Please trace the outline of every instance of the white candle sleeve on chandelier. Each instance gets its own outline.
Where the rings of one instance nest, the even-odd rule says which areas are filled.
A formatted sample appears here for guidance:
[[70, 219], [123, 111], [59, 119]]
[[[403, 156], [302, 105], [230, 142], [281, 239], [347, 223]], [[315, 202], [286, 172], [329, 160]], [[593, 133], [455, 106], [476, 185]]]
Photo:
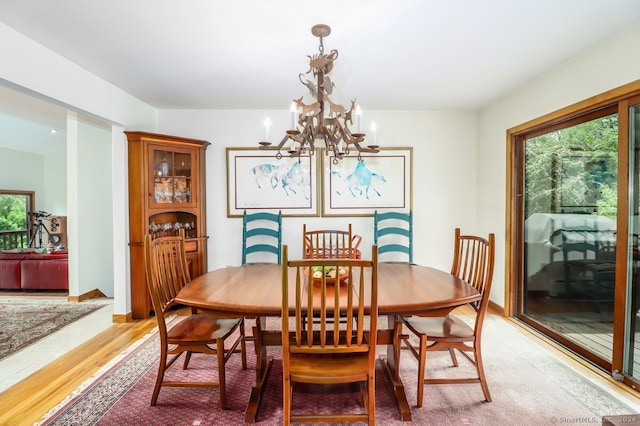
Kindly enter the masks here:
[[297, 106], [296, 105], [293, 101], [290, 107], [291, 117], [291, 128], [292, 130], [296, 130], [296, 120], [295, 118], [297, 110]]
[[264, 122], [264, 139], [265, 141], [269, 141], [269, 133], [271, 124], [271, 120], [268, 118], [266, 118]]
[[357, 132], [360, 133], [361, 129], [361, 121], [362, 111], [359, 105], [357, 106], [356, 107], [356, 118]]
[[371, 129], [372, 135], [373, 145], [377, 145], [377, 125], [375, 121], [372, 121], [371, 124]]

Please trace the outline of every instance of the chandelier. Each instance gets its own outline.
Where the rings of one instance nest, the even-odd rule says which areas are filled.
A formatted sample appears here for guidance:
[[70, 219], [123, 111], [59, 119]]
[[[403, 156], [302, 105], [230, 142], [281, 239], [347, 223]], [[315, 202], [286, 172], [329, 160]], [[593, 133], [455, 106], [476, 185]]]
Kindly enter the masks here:
[[[332, 93], [335, 86], [329, 75], [338, 56], [338, 51], [334, 49], [329, 53], [324, 52], [323, 38], [330, 34], [331, 29], [328, 25], [319, 24], [312, 27], [311, 31], [313, 35], [319, 38], [319, 54], [309, 57], [309, 70], [304, 74], [299, 74], [299, 79], [316, 101], [308, 104], [302, 103], [303, 96], [298, 99], [294, 99], [291, 109], [291, 127], [278, 145], [274, 145], [267, 141], [259, 142], [259, 149], [266, 150], [277, 150], [276, 158], [281, 159], [283, 150], [291, 157], [300, 157], [308, 152], [312, 156], [315, 152], [317, 139], [323, 141], [326, 153], [333, 152], [335, 164], [354, 149], [358, 151], [358, 159], [362, 152], [371, 153], [379, 153], [379, 146], [375, 144], [375, 128], [374, 131], [374, 145], [363, 146], [365, 134], [360, 132], [360, 115], [357, 114], [357, 131], [353, 134], [347, 124], [353, 125], [353, 117], [358, 111], [355, 99], [351, 101], [351, 105], [348, 110], [342, 105], [334, 103], [329, 97]], [[305, 78], [306, 73], [312, 80]]]

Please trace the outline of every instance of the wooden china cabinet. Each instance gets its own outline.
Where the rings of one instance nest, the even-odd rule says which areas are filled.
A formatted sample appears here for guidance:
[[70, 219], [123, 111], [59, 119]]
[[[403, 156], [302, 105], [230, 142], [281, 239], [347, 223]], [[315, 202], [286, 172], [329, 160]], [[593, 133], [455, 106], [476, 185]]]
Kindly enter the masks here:
[[186, 239], [185, 246], [191, 277], [201, 275], [207, 271], [205, 188], [205, 150], [211, 144], [207, 141], [138, 131], [124, 131], [128, 139], [129, 218], [130, 235], [131, 289], [132, 318], [137, 319], [148, 318], [153, 310], [147, 288], [144, 263], [144, 240], [147, 232], [154, 238], [178, 234], [180, 228], [184, 229]]

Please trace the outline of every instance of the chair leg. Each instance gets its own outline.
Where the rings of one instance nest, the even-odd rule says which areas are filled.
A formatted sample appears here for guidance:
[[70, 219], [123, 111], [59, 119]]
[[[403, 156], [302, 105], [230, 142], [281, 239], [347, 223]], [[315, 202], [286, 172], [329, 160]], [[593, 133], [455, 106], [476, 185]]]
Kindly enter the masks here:
[[226, 403], [226, 395], [225, 358], [224, 339], [218, 338], [216, 342], [217, 348], [218, 377], [219, 388], [221, 409], [225, 410], [227, 408]]
[[290, 426], [291, 416], [291, 397], [292, 399], [291, 390], [291, 383], [289, 378], [284, 378], [283, 383], [283, 426]]
[[367, 414], [368, 412], [368, 424], [371, 426], [375, 426], [375, 382], [374, 375], [371, 375], [368, 379], [367, 389], [368, 409]]
[[449, 352], [454, 367], [458, 367], [459, 366], [456, 355], [455, 356], [455, 351], [452, 347], [451, 349], [450, 347]]
[[183, 365], [183, 370], [185, 370], [188, 368], [188, 364], [189, 364], [191, 358], [192, 352], [188, 351], [185, 355], [185, 359]]
[[423, 402], [424, 388], [425, 385], [424, 380], [426, 361], [426, 354], [427, 336], [423, 334], [419, 334], [419, 349], [418, 372], [417, 407], [422, 407]]
[[485, 399], [488, 403], [492, 401], [489, 391], [484, 371], [481, 353], [479, 342], [476, 342], [474, 353], [475, 358], [475, 362], [480, 383]]
[[244, 318], [243, 318], [240, 323], [241, 343], [240, 342], [241, 347], [241, 351], [242, 369], [245, 370], [247, 369], [246, 343], [245, 336], [245, 323]]
[[159, 363], [158, 372], [155, 386], [153, 391], [150, 405], [154, 406], [156, 405], [160, 389], [163, 381], [166, 368], [167, 356], [167, 352], [165, 348], [162, 348], [160, 356]]

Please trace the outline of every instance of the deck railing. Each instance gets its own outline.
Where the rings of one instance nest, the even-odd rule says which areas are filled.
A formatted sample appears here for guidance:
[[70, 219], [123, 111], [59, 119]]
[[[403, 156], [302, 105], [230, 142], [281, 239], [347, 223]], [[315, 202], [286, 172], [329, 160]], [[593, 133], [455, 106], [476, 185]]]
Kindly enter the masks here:
[[0, 250], [8, 250], [18, 248], [26, 248], [28, 245], [28, 240], [29, 238], [27, 230], [20, 230], [16, 231], [0, 231]]

